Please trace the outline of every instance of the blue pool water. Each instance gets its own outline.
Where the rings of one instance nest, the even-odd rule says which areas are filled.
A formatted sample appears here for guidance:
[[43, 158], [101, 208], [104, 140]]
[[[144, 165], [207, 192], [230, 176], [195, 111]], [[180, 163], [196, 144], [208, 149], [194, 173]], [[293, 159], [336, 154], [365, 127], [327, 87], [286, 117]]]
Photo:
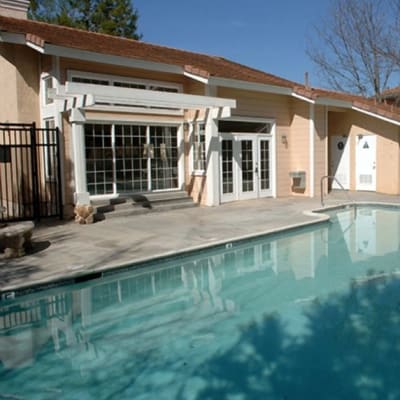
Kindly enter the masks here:
[[400, 211], [394, 209], [360, 207], [332, 212], [331, 221], [306, 228], [226, 245], [193, 254], [178, 257], [80, 284], [39, 292], [0, 304], [0, 399], [83, 399], [107, 400], [116, 399], [227, 399], [231, 400], [254, 399], [332, 399], [371, 400], [400, 398], [400, 283], [399, 279]]

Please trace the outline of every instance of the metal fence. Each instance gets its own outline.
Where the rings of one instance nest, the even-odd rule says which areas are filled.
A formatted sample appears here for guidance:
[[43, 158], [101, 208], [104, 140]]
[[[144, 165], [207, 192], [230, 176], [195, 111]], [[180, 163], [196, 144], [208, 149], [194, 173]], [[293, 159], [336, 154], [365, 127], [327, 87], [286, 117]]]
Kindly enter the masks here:
[[36, 128], [35, 123], [25, 124], [0, 123], [0, 221], [37, 220], [48, 217], [57, 217], [62, 218], [62, 198], [60, 156], [60, 136], [58, 128]]

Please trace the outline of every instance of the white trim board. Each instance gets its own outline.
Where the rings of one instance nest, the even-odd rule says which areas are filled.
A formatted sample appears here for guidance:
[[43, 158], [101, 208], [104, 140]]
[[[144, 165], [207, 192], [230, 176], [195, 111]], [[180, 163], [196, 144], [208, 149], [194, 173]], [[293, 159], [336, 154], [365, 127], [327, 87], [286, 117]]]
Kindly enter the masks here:
[[262, 92], [269, 93], [286, 95], [290, 95], [293, 93], [293, 89], [288, 87], [284, 87], [266, 84], [251, 82], [247, 81], [237, 80], [226, 78], [214, 77], [210, 77], [208, 81], [210, 85], [220, 86], [225, 87]]
[[182, 109], [187, 109], [203, 107], [208, 108], [217, 108], [221, 107], [236, 108], [236, 100], [223, 98], [177, 93], [160, 92], [126, 88], [88, 84], [83, 84], [71, 82], [66, 82], [65, 87], [61, 87], [57, 94], [74, 96], [77, 95], [88, 95], [93, 97], [95, 103], [100, 102], [105, 102], [119, 104], [166, 107]]

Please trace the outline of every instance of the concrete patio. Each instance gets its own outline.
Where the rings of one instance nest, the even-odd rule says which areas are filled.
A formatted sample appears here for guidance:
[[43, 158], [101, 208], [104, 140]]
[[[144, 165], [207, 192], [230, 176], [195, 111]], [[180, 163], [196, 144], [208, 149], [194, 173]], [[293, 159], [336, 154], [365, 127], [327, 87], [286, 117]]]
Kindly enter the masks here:
[[[129, 218], [115, 218], [88, 225], [79, 225], [71, 221], [61, 221], [43, 222], [34, 229], [33, 238], [34, 251], [24, 257], [6, 260], [0, 257], [0, 294], [33, 286], [77, 278], [77, 277], [147, 260], [155, 257], [174, 254], [181, 251], [195, 249], [247, 237], [273, 232], [290, 227], [314, 223], [325, 219], [320, 215], [305, 214], [304, 212], [322, 208], [319, 199], [296, 197], [275, 199], [264, 199], [236, 202], [213, 208], [201, 207], [140, 215]], [[400, 197], [366, 192], [351, 193], [348, 197], [344, 192], [335, 192], [328, 196], [325, 206], [334, 206], [352, 201], [361, 202], [380, 202], [400, 204]]]

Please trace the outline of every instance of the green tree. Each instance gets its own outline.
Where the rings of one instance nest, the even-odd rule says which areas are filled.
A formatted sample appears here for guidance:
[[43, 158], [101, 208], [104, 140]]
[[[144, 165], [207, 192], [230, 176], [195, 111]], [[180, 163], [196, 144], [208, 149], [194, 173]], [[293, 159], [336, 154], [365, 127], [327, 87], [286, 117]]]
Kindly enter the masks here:
[[135, 39], [140, 39], [141, 35], [137, 33], [138, 12], [133, 6], [131, 0], [30, 0], [29, 18], [36, 20], [88, 30], [90, 31], [120, 36]]

